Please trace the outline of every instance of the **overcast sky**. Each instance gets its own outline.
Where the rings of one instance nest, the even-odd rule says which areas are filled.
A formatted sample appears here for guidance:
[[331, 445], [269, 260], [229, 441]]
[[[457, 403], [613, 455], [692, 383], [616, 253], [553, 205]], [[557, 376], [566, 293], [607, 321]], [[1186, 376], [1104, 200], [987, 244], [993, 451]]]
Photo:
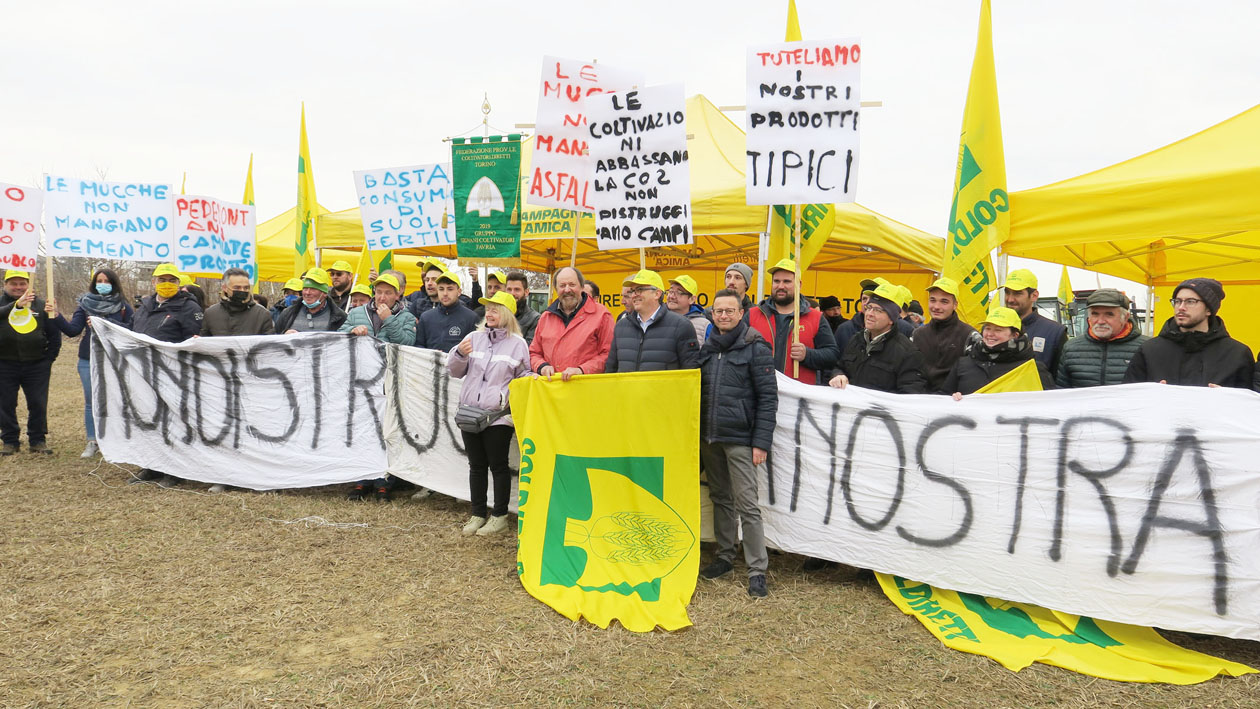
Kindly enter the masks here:
[[[503, 130], [534, 121], [541, 57], [547, 53], [641, 70], [649, 83], [684, 82], [688, 94], [704, 93], [717, 105], [744, 104], [745, 46], [782, 40], [787, 0], [693, 2], [576, 0], [524, 2], [251, 1], [90, 3], [48, 1], [5, 4], [6, 37], [0, 49], [4, 110], [0, 181], [35, 184], [44, 172], [117, 180], [178, 182], [187, 170], [189, 191], [239, 201], [251, 151], [260, 222], [293, 206], [300, 102], [304, 101], [319, 202], [334, 210], [354, 206], [353, 170], [448, 160], [444, 138], [480, 126], [482, 94], [489, 94], [492, 125]], [[1132, 0], [994, 0], [993, 28], [1009, 187], [1013, 191], [1068, 178], [1145, 152], [1215, 124], [1260, 102], [1260, 2]], [[859, 37], [863, 46], [862, 98], [885, 103], [863, 115], [858, 201], [871, 208], [933, 234], [943, 234], [949, 207], [962, 111], [976, 36], [979, 0], [893, 1], [799, 0], [802, 31], [806, 39]]]

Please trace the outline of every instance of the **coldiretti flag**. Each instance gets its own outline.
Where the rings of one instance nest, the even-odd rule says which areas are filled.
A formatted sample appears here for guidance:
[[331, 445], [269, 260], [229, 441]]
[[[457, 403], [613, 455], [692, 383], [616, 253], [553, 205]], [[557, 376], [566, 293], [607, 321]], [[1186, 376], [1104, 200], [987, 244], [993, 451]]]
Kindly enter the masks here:
[[1006, 602], [981, 596], [951, 591], [889, 575], [876, 574], [883, 591], [901, 611], [916, 618], [945, 645], [953, 649], [988, 656], [1012, 671], [1018, 671], [1037, 661], [1086, 674], [1119, 681], [1195, 684], [1223, 674], [1236, 676], [1257, 671], [1252, 668], [1174, 645], [1150, 628], [1107, 622], [1053, 611], [1028, 604]]
[[1007, 196], [1004, 158], [992, 47], [989, 0], [983, 0], [976, 48], [965, 109], [942, 275], [960, 282], [959, 314], [962, 319], [977, 326], [986, 314], [990, 292], [994, 287], [993, 270], [990, 252], [1004, 241], [1009, 233], [1009, 204]]
[[315, 264], [314, 253], [314, 240], [317, 202], [312, 168], [305, 124], [304, 105], [303, 103], [301, 117], [298, 168], [298, 184], [296, 214], [295, 261], [295, 276], [299, 276]]
[[[1012, 671], [1018, 671], [1037, 661], [1090, 675], [1121, 681], [1191, 684], [1208, 680], [1222, 673], [1234, 676], [1256, 671], [1248, 667], [1176, 646], [1151, 629], [1067, 614], [1024, 603], [1013, 603], [939, 588], [887, 574], [875, 574], [886, 596], [903, 612], [916, 618], [948, 648], [990, 657]], [[1035, 360], [1028, 361], [982, 388], [975, 393], [1038, 391], [1042, 389]]]
[[247, 177], [245, 182], [244, 193], [242, 200], [242, 204], [249, 206], [255, 206], [254, 187], [252, 172], [253, 155], [251, 152], [247, 173]]
[[[521, 454], [519, 510], [518, 571], [525, 590], [573, 621], [581, 617], [605, 629], [614, 618], [630, 631], [674, 630], [691, 625], [686, 610], [697, 584], [700, 516], [698, 462], [700, 374], [698, 370], [581, 376], [568, 381], [521, 378], [511, 384], [511, 402]], [[597, 412], [616, 413], [616, 425], [607, 425], [610, 418]]]
[[1068, 268], [1064, 264], [1062, 271], [1059, 286], [1058, 298], [1062, 306], [1066, 308], [1074, 299], [1074, 294], [1070, 282]]
[[[835, 206], [828, 204], [799, 205], [801, 221], [801, 239], [800, 268], [803, 273], [830, 236], [835, 225]], [[769, 220], [769, 251], [767, 263], [775, 263], [785, 258], [795, 259], [795, 218], [793, 212], [794, 207], [780, 205], [771, 208]], [[795, 0], [789, 0], [785, 42], [802, 40]]]

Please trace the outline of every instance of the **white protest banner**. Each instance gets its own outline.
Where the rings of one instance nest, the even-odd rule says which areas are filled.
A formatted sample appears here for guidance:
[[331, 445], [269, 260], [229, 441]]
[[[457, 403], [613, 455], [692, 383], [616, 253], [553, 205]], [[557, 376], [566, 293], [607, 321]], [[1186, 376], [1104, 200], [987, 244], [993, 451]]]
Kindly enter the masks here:
[[[452, 245], [456, 243], [453, 194], [450, 163], [355, 171], [354, 178], [366, 243], [371, 252], [405, 248]], [[446, 227], [441, 226], [444, 211], [450, 215]]]
[[45, 175], [44, 227], [50, 254], [54, 256], [98, 257], [135, 261], [168, 261], [171, 257], [173, 204], [171, 186], [167, 184], [110, 182]]
[[174, 345], [136, 334], [100, 318], [92, 319], [96, 344], [92, 349], [93, 408], [99, 446], [107, 461], [131, 463], [192, 480], [257, 489], [273, 489], [342, 483], [382, 476], [386, 466], [386, 451], [380, 432], [384, 413], [384, 345], [371, 338], [329, 333], [276, 336], [198, 338]]
[[15, 269], [29, 271], [35, 269], [40, 235], [40, 224], [43, 195], [38, 189], [4, 183], [0, 183], [0, 269]]
[[591, 200], [596, 218], [597, 245], [600, 250], [684, 245], [692, 243], [690, 201], [690, 186], [685, 115], [685, 94], [682, 84], [668, 84], [591, 98], [586, 104], [594, 189]]
[[748, 205], [806, 204], [850, 202], [855, 200], [859, 140], [860, 76], [860, 42], [855, 39], [804, 41], [750, 46], [748, 50], [746, 112], [746, 183]]
[[588, 97], [597, 94], [628, 90], [643, 83], [641, 75], [600, 64], [544, 56], [542, 70], [527, 202], [533, 206], [562, 208], [583, 212], [592, 212], [590, 183], [591, 175], [590, 162], [584, 154], [588, 147], [586, 104]]
[[853, 387], [843, 390], [799, 384], [779, 375], [778, 428], [761, 500], [767, 538], [779, 548], [867, 568], [938, 586], [1117, 622], [1260, 640], [1260, 432], [1260, 395], [1248, 391], [1144, 384], [1041, 392], [974, 395], [957, 402], [944, 396], [883, 394]]
[[174, 208], [174, 264], [187, 275], [212, 277], [219, 276], [228, 268], [240, 268], [247, 271], [252, 282], [257, 277], [255, 213], [254, 207], [222, 201], [212, 197], [188, 195], [178, 195], [173, 198]]

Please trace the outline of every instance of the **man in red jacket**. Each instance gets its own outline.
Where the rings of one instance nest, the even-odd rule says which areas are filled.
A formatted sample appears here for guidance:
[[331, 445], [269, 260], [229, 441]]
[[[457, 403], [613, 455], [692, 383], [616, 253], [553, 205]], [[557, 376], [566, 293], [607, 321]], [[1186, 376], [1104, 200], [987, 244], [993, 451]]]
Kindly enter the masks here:
[[539, 317], [530, 349], [531, 371], [548, 378], [558, 373], [563, 381], [568, 381], [573, 375], [602, 373], [612, 344], [614, 321], [608, 310], [584, 292], [583, 287], [585, 280], [579, 270], [573, 267], [563, 267], [555, 273], [552, 280], [558, 294], [557, 298]]
[[[839, 354], [832, 330], [820, 311], [811, 308], [804, 298], [800, 298], [799, 315], [799, 342], [792, 338], [793, 312], [796, 305], [797, 282], [794, 261], [785, 258], [768, 269], [771, 280], [771, 295], [748, 313], [749, 325], [760, 333], [770, 345], [776, 370], [805, 384], [820, 384], [818, 372], [826, 372], [836, 366]], [[793, 362], [799, 363], [799, 368], [793, 366]]]

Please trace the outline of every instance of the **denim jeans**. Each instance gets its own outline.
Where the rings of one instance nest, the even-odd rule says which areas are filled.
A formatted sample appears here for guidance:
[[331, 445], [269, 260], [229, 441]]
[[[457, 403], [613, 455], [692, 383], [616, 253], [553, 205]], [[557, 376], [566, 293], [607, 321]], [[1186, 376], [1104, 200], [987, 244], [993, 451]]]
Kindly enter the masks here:
[[96, 439], [92, 409], [92, 391], [91, 386], [90, 363], [90, 359], [79, 359], [77, 363], [77, 368], [83, 389], [84, 397], [84, 422], [87, 441], [93, 441]]

